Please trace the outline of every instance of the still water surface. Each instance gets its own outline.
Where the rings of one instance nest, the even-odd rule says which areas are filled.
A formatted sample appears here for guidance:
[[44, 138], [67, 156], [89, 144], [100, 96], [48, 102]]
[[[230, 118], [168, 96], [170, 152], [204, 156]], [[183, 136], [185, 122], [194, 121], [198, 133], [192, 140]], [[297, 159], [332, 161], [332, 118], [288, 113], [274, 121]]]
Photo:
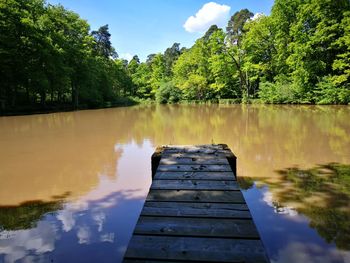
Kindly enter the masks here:
[[270, 258], [272, 262], [350, 262], [350, 106], [254, 106], [193, 105], [153, 106], [155, 105], [14, 117], [0, 117], [0, 262], [120, 262], [148, 191], [151, 181], [150, 157], [156, 146], [164, 144], [192, 144], [227, 143], [238, 158], [238, 174], [244, 194]]

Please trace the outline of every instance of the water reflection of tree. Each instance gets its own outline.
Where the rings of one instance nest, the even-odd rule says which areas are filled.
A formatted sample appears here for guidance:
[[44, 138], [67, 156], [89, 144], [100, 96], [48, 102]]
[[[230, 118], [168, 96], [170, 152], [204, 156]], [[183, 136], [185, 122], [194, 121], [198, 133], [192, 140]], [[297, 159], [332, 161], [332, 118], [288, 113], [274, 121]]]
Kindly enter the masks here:
[[[339, 249], [350, 249], [350, 165], [334, 163], [319, 165], [310, 169], [288, 168], [277, 172], [281, 175], [281, 182], [265, 182], [269, 187], [277, 204], [287, 206], [292, 204], [298, 212], [306, 216], [310, 221], [310, 227], [316, 229], [319, 235], [323, 237], [328, 242], [334, 242]], [[241, 185], [247, 189], [253, 185], [251, 177], [248, 181], [241, 178]]]
[[62, 209], [62, 202], [58, 201], [52, 201], [48, 202], [40, 201], [29, 201], [21, 204], [17, 206], [0, 206], [0, 229], [7, 230], [20, 230], [27, 229], [35, 227], [38, 221], [42, 219], [45, 214], [55, 212], [58, 210]]

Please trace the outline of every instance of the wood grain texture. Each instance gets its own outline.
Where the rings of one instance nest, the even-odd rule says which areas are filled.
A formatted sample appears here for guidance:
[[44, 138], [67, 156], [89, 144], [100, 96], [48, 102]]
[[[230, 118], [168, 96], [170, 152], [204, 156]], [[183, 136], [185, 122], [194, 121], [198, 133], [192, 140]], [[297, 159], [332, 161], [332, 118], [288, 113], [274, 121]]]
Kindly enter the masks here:
[[191, 190], [155, 190], [151, 189], [146, 199], [148, 201], [164, 201], [162, 202], [171, 201], [194, 202], [203, 202], [224, 203], [245, 203], [242, 193], [239, 191], [217, 191], [195, 190], [197, 191]]
[[209, 158], [208, 156], [204, 155], [205, 156], [191, 157], [162, 157], [160, 163], [161, 164], [169, 165], [188, 164], [192, 165], [201, 164], [207, 164], [205, 165], [212, 164], [222, 164], [229, 165], [228, 160], [225, 158]]
[[224, 172], [232, 172], [231, 167], [228, 165], [214, 165], [210, 164], [192, 165], [186, 165], [182, 164], [174, 165], [164, 165], [160, 164], [158, 167], [157, 172], [178, 171], [198, 171], [217, 172], [217, 171]]
[[157, 236], [152, 236], [134, 235], [131, 239], [128, 249], [126, 253], [126, 258], [155, 259], [178, 260], [189, 260], [211, 262], [252, 262], [256, 263], [263, 262], [269, 262], [266, 258], [264, 249], [260, 240], [231, 239], [213, 238], [181, 237]]
[[251, 217], [250, 213], [246, 204], [237, 204], [207, 203], [194, 203], [172, 202], [145, 202], [141, 215], [150, 216], [167, 216], [190, 217], [229, 218], [235, 218], [250, 219]]
[[192, 218], [170, 217], [161, 217], [141, 216], [139, 219], [134, 232], [136, 234], [159, 235], [182, 236], [188, 236], [197, 237], [201, 236], [212, 237], [222, 237], [259, 239], [258, 233], [252, 220], [236, 219], [200, 218]]
[[196, 145], [194, 146], [166, 146], [158, 148], [152, 159], [152, 173], [153, 181], [124, 258], [124, 262], [143, 262], [147, 263], [166, 262], [172, 263], [183, 262], [269, 262], [250, 212], [235, 177], [236, 165], [236, 158], [226, 145]]
[[204, 172], [198, 171], [178, 172], [160, 172], [158, 171], [155, 175], [154, 179], [159, 180], [163, 180], [161, 179], [168, 180], [193, 179], [200, 180], [202, 179], [205, 180], [236, 180], [236, 179], [232, 172]]
[[153, 180], [151, 187], [151, 189], [160, 189], [167, 190], [165, 189], [176, 190], [235, 190], [235, 191], [239, 190], [239, 187], [237, 181], [218, 181], [196, 180]]

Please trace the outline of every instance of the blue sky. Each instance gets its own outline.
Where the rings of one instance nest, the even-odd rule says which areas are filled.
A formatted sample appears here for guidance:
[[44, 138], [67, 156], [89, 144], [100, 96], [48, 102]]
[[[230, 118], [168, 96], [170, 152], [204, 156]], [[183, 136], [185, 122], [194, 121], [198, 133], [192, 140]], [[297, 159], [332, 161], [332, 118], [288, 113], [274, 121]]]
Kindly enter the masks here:
[[195, 40], [202, 35], [212, 22], [224, 26], [231, 15], [243, 8], [247, 8], [254, 13], [262, 13], [269, 14], [274, 0], [215, 0], [209, 4], [210, 0], [205, 1], [199, 0], [86, 0], [46, 0], [52, 4], [60, 3], [65, 7], [79, 14], [82, 18], [87, 20], [91, 26], [92, 31], [108, 23], [110, 32], [112, 35], [112, 43], [120, 57], [129, 57], [136, 54], [140, 57], [141, 61], [145, 60], [148, 54], [162, 52], [176, 42], [180, 43], [182, 47], [188, 47], [192, 46]]

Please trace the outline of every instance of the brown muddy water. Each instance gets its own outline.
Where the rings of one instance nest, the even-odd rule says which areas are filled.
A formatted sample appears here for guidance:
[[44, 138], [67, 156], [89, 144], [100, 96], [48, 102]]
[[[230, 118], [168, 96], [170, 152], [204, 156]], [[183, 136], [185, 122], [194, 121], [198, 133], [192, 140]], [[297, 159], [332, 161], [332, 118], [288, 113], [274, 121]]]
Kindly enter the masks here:
[[192, 144], [227, 143], [238, 158], [238, 174], [243, 192], [271, 261], [280, 262], [350, 262], [350, 106], [332, 106], [194, 105], [157, 106], [153, 105], [109, 109], [13, 117], [0, 117], [0, 262], [120, 262], [125, 251], [151, 182], [151, 156], [156, 146], [164, 144]]

